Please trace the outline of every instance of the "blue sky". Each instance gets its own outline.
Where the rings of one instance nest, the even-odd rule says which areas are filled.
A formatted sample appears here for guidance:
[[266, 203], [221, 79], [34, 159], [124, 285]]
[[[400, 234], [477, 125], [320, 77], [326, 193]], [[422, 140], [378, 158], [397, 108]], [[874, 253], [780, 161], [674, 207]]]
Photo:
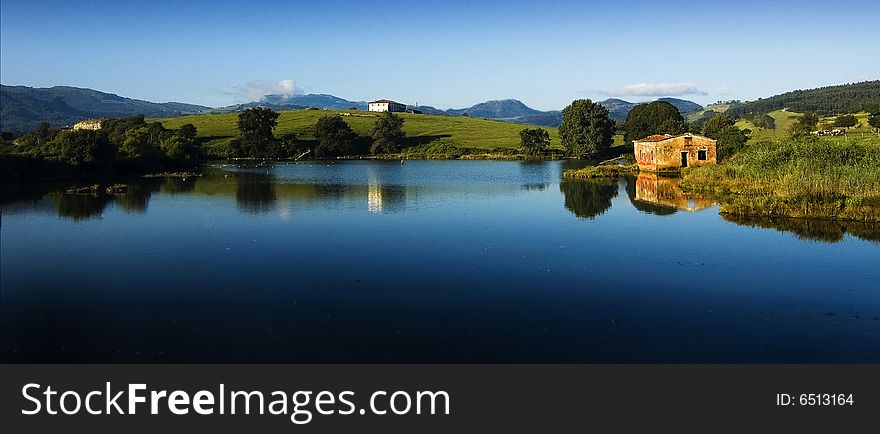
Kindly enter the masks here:
[[488, 99], [516, 98], [537, 109], [560, 109], [576, 98], [646, 100], [661, 96], [677, 96], [703, 103], [731, 99], [755, 99], [791, 90], [880, 78], [880, 8], [872, 1], [803, 2], [790, 0], [751, 2], [668, 1], [658, 2], [620, 0], [593, 4], [581, 1], [371, 1], [213, 1], [202, 4], [179, 1], [34, 1], [3, 0], [0, 4], [0, 80], [4, 84], [44, 87], [64, 85], [90, 88], [154, 102], [177, 101], [217, 106], [247, 101], [266, 92], [328, 93], [356, 101], [383, 98], [444, 108], [465, 107]]

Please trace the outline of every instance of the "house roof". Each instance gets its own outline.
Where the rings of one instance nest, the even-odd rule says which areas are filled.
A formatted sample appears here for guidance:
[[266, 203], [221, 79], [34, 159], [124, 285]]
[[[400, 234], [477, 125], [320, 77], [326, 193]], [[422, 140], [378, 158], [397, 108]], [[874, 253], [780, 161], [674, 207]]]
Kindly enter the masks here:
[[390, 103], [399, 104], [403, 105], [403, 104], [392, 100], [384, 99], [377, 99], [379, 100], [371, 101], [370, 104], [375, 103]]
[[646, 137], [642, 139], [636, 140], [633, 142], [659, 142], [679, 137], [700, 137], [709, 140], [714, 140], [710, 139], [690, 133], [686, 133], [684, 134], [680, 134], [675, 136], [667, 134], [661, 134], [653, 135]]
[[639, 140], [635, 140], [638, 142], [657, 142], [669, 139], [674, 137], [674, 136], [667, 134], [664, 134], [660, 135], [652, 135]]

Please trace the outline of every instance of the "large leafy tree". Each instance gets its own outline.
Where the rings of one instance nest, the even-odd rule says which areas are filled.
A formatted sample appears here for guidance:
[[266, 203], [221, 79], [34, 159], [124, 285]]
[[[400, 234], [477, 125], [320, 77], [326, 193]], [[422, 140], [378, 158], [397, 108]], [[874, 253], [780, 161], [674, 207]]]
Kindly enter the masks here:
[[819, 116], [814, 113], [806, 113], [797, 119], [790, 127], [790, 133], [794, 136], [810, 134], [815, 129], [819, 122]]
[[630, 142], [634, 140], [638, 140], [654, 134], [679, 134], [685, 132], [686, 126], [684, 119], [675, 106], [668, 102], [662, 101], [653, 101], [655, 102], [640, 104], [634, 107], [628, 114], [625, 125], [625, 141]]
[[164, 137], [163, 131], [146, 126], [131, 128], [125, 132], [123, 141], [119, 149], [121, 156], [129, 160], [149, 162], [158, 160], [161, 154], [160, 147], [161, 141]]
[[401, 150], [406, 134], [402, 129], [404, 123], [404, 119], [390, 111], [386, 111], [379, 115], [370, 134], [373, 141], [371, 148], [372, 154], [395, 153]]
[[858, 122], [857, 118], [852, 114], [847, 114], [843, 115], [837, 116], [834, 122], [834, 126], [837, 127], [847, 128], [857, 126]]
[[355, 140], [357, 139], [357, 135], [341, 117], [337, 115], [328, 115], [320, 117], [314, 127], [314, 136], [318, 141], [318, 145], [315, 150], [315, 154], [319, 157], [324, 158], [331, 158], [354, 153]]
[[719, 158], [726, 158], [744, 147], [748, 139], [746, 132], [735, 126], [735, 122], [725, 112], [714, 116], [705, 123], [702, 133], [707, 137], [717, 140], [717, 153]]
[[868, 124], [872, 127], [876, 129], [880, 130], [880, 111], [873, 113], [868, 117]]
[[614, 122], [610, 119], [608, 110], [603, 106], [588, 99], [581, 99], [574, 101], [563, 110], [563, 119], [559, 129], [560, 139], [568, 154], [580, 158], [590, 158], [598, 156], [605, 152], [611, 145], [615, 127]]
[[549, 133], [545, 130], [541, 128], [526, 128], [520, 131], [520, 147], [525, 154], [530, 157], [535, 157], [543, 155], [550, 143]]
[[199, 160], [204, 157], [204, 152], [197, 139], [197, 130], [195, 126], [191, 124], [185, 124], [174, 133], [166, 136], [161, 142], [160, 147], [167, 158], [176, 163], [185, 163]]
[[80, 131], [68, 130], [62, 130], [53, 140], [59, 152], [60, 160], [73, 166], [86, 166], [96, 168], [105, 168], [112, 165], [117, 151], [116, 146], [108, 140], [106, 136], [95, 131], [84, 130]]
[[238, 125], [240, 136], [235, 151], [239, 156], [255, 158], [262, 158], [267, 156], [267, 150], [274, 139], [274, 130], [277, 124], [278, 113], [269, 108], [261, 107], [244, 110], [238, 117]]
[[734, 126], [734, 121], [725, 113], [715, 115], [706, 121], [703, 127], [702, 133], [706, 136], [714, 139], [718, 132], [729, 127]]

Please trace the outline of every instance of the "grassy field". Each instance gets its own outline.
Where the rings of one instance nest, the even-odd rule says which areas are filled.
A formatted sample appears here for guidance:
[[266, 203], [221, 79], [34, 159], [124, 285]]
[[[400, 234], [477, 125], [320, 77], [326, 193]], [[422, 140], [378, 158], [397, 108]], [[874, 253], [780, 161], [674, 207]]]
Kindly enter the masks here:
[[[500, 150], [514, 150], [519, 147], [519, 132], [528, 126], [501, 121], [457, 116], [419, 115], [403, 113], [399, 115], [405, 119], [403, 130], [407, 133], [407, 151], [413, 154], [421, 153], [439, 155], [464, 150], [489, 153]], [[300, 140], [314, 140], [312, 128], [319, 117], [331, 114], [340, 114], [353, 130], [363, 136], [368, 135], [375, 121], [375, 114], [363, 111], [293, 110], [281, 112], [275, 132], [276, 136], [294, 132]], [[166, 128], [178, 128], [182, 125], [188, 123], [195, 125], [200, 136], [206, 138], [208, 150], [221, 148], [238, 135], [237, 126], [237, 114], [209, 114], [166, 119], [154, 119], [163, 123]], [[544, 128], [550, 132], [552, 149], [562, 149], [556, 128]]]
[[[776, 129], [767, 129], [756, 127], [748, 120], [740, 119], [735, 125], [740, 129], [747, 128], [753, 131], [750, 137], [750, 142], [756, 142], [774, 140], [779, 140], [787, 138], [790, 126], [804, 114], [782, 110], [777, 110], [769, 113], [775, 122]], [[859, 123], [856, 127], [847, 129], [847, 137], [834, 137], [834, 139], [839, 139], [845, 141], [854, 137], [860, 138], [864, 135], [866, 139], [870, 139], [869, 135], [873, 132], [871, 128], [867, 123], [868, 113], [862, 112], [855, 115]], [[830, 116], [820, 118], [818, 129], [833, 129], [834, 116]]]

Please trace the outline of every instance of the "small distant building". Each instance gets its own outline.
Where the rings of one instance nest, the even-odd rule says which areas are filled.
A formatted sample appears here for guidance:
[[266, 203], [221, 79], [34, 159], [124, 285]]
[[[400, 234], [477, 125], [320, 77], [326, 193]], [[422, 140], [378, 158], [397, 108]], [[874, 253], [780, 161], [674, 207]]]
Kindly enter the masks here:
[[694, 166], [700, 166], [716, 164], [716, 140], [688, 133], [676, 136], [666, 134], [649, 136], [643, 139], [634, 141], [634, 151], [637, 164], [641, 170], [652, 171], [663, 171], [678, 170], [685, 167]]
[[404, 112], [406, 109], [406, 105], [401, 103], [386, 99], [380, 99], [368, 103], [369, 111], [376, 112], [384, 112], [388, 111], [393, 112]]
[[77, 123], [73, 125], [72, 130], [100, 130], [102, 126], [102, 119], [92, 119], [90, 120], [84, 120]]

